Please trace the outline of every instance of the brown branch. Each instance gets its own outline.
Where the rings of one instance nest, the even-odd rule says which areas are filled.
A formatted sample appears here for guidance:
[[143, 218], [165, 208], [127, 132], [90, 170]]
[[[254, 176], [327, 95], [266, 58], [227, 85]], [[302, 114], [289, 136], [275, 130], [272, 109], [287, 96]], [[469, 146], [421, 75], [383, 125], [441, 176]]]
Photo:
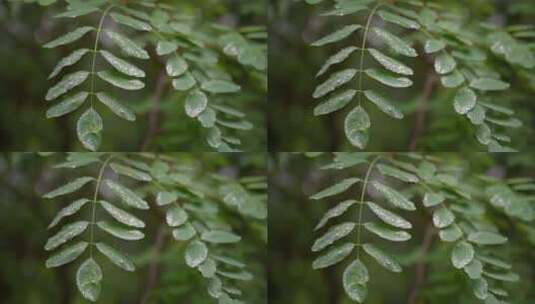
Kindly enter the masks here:
[[152, 261], [148, 267], [148, 273], [144, 291], [141, 297], [140, 304], [144, 304], [148, 303], [151, 293], [157, 283], [159, 275], [159, 263], [158, 265], [159, 256], [166, 242], [166, 238], [167, 234], [165, 225], [160, 225], [157, 231], [156, 237], [155, 248], [155, 253], [154, 257]]
[[420, 259], [416, 266], [416, 272], [414, 280], [408, 299], [407, 304], [416, 304], [420, 287], [424, 284], [427, 268], [426, 257], [432, 245], [434, 232], [433, 223], [429, 222], [425, 229], [424, 236], [420, 250]]
[[427, 110], [427, 104], [433, 92], [437, 79], [431, 67], [426, 79], [423, 90], [422, 97], [421, 95], [416, 115], [415, 124], [413, 129], [409, 146], [409, 151], [415, 151], [418, 143], [419, 139], [423, 133], [425, 126], [425, 122]]
[[152, 139], [159, 131], [160, 107], [160, 102], [163, 95], [168, 84], [167, 79], [165, 72], [161, 72], [158, 77], [154, 93], [152, 97], [152, 100], [154, 104], [148, 116], [148, 128], [145, 134], [142, 142], [141, 151], [147, 151]]

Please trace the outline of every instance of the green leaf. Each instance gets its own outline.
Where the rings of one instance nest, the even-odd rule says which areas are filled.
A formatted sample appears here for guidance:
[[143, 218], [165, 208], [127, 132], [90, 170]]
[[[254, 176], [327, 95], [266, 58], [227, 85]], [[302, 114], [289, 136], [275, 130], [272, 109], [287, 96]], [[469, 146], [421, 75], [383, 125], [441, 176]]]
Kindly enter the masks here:
[[372, 102], [383, 112], [391, 117], [398, 119], [402, 119], [404, 116], [402, 112], [390, 101], [388, 100], [383, 96], [379, 94], [372, 90], [365, 90], [364, 95]]
[[385, 85], [396, 88], [403, 88], [412, 86], [413, 82], [409, 78], [403, 77], [398, 77], [391, 73], [384, 70], [376, 69], [366, 69], [365, 72], [369, 77], [376, 80]]
[[149, 59], [148, 53], [140, 46], [130, 39], [118, 33], [109, 30], [105, 30], [107, 35], [125, 54], [131, 57], [142, 59]]
[[48, 90], [44, 100], [50, 101], [66, 93], [86, 80], [90, 72], [84, 71], [79, 71], [64, 76], [59, 82]]
[[98, 113], [91, 107], [83, 113], [77, 122], [77, 134], [78, 138], [85, 148], [94, 151], [98, 150], [101, 142], [101, 132], [103, 128], [103, 124], [102, 119]]
[[463, 234], [459, 227], [457, 225], [453, 225], [441, 230], [440, 229], [439, 235], [440, 239], [446, 242], [453, 242], [458, 240]]
[[328, 58], [322, 66], [316, 75], [316, 77], [323, 75], [330, 67], [334, 65], [342, 62], [348, 58], [354, 51], [358, 50], [358, 48], [354, 46], [350, 46], [342, 49], [335, 54]]
[[160, 56], [169, 54], [174, 52], [178, 49], [178, 45], [174, 42], [170, 41], [158, 41], [156, 49], [156, 53]]
[[416, 206], [402, 194], [394, 189], [380, 183], [376, 181], [372, 181], [373, 187], [379, 192], [386, 197], [387, 200], [394, 206], [401, 209], [405, 210], [412, 211], [416, 210]]
[[185, 253], [185, 258], [186, 264], [190, 267], [194, 268], [202, 264], [206, 259], [208, 255], [208, 250], [207, 246], [202, 242], [197, 240], [193, 240], [195, 241], [190, 242], [187, 247]]
[[324, 96], [350, 81], [356, 75], [357, 71], [356, 69], [346, 69], [341, 71], [334, 73], [326, 80], [321, 84], [316, 87], [313, 94], [313, 98], [319, 98]]
[[50, 79], [56, 76], [61, 72], [63, 68], [73, 65], [80, 61], [82, 57], [90, 51], [89, 49], [81, 49], [74, 51], [65, 57], [60, 60], [54, 68], [52, 72], [49, 76], [48, 79]]
[[113, 18], [113, 20], [116, 22], [130, 27], [136, 30], [145, 31], [150, 31], [153, 29], [152, 28], [148, 23], [140, 21], [132, 17], [117, 13], [114, 12], [109, 15]]
[[477, 298], [481, 300], [485, 300], [489, 295], [488, 288], [488, 284], [486, 280], [482, 278], [472, 281], [474, 282], [473, 287], [474, 294]]
[[78, 190], [88, 183], [95, 180], [94, 178], [90, 177], [80, 177], [69, 183], [43, 195], [43, 198], [53, 198], [74, 192]]
[[188, 214], [181, 208], [177, 206], [172, 206], [167, 210], [166, 215], [166, 221], [169, 226], [173, 227], [177, 227], [185, 223], [188, 219]]
[[339, 110], [349, 104], [357, 92], [358, 91], [351, 89], [342, 92], [329, 98], [329, 99], [316, 106], [314, 109], [314, 115], [317, 116], [328, 114]]
[[510, 85], [506, 82], [497, 79], [489, 78], [476, 78], [470, 82], [470, 87], [481, 91], [501, 91], [506, 90], [508, 89]]
[[457, 64], [457, 63], [454, 58], [447, 53], [444, 52], [439, 55], [435, 58], [434, 66], [435, 70], [438, 74], [447, 74], [451, 72], [456, 68]]
[[133, 262], [126, 256], [117, 250], [110, 246], [104, 243], [100, 242], [96, 244], [97, 249], [104, 255], [113, 263], [123, 269], [131, 272], [135, 270], [135, 266]]
[[145, 228], [145, 223], [141, 220], [135, 216], [130, 213], [119, 208], [105, 201], [100, 200], [100, 203], [103, 208], [115, 219], [119, 222], [128, 226], [140, 228]]
[[518, 128], [522, 126], [522, 121], [519, 121], [521, 120], [515, 118], [503, 119], [499, 119], [488, 117], [486, 117], [486, 122], [487, 120], [490, 124], [491, 123], [505, 127], [514, 128]]
[[[86, 15], [93, 12], [99, 11], [99, 7], [83, 7], [85, 8], [81, 8], [71, 9], [63, 13], [55, 15], [54, 18], [75, 18], [81, 16]], [[56, 0], [47, 0], [50, 2], [56, 2]]]
[[216, 255], [211, 255], [212, 258], [217, 261], [227, 265], [234, 266], [232, 267], [244, 268], [246, 265], [243, 263], [234, 259], [227, 257], [220, 256]]
[[416, 175], [409, 173], [388, 165], [383, 164], [379, 164], [377, 167], [378, 169], [381, 173], [382, 174], [386, 176], [390, 176], [400, 180], [403, 181], [411, 183], [417, 183], [420, 181], [418, 177]]
[[325, 189], [324, 189], [310, 197], [311, 199], [316, 200], [323, 199], [323, 198], [339, 194], [347, 190], [353, 185], [362, 180], [359, 178], [347, 178]]
[[457, 244], [454, 248], [451, 256], [451, 260], [454, 267], [458, 269], [461, 269], [468, 265], [473, 259], [474, 257], [474, 249], [472, 245], [464, 241], [458, 243]]
[[101, 283], [103, 276], [102, 271], [100, 267], [92, 258], [88, 258], [77, 270], [76, 278], [77, 286], [83, 297], [88, 300], [95, 302], [97, 301], [100, 295], [101, 289]]
[[339, 30], [336, 31], [326, 36], [325, 36], [311, 44], [313, 46], [321, 46], [332, 43], [340, 41], [349, 36], [354, 32], [359, 29], [363, 27], [362, 26], [357, 24], [351, 24], [353, 25], [348, 25]]
[[74, 214], [78, 212], [81, 208], [91, 201], [87, 199], [78, 199], [69, 205], [61, 209], [57, 214], [51, 223], [49, 224], [48, 229], [52, 228], [58, 224], [63, 218]]
[[242, 237], [232, 232], [220, 230], [211, 230], [203, 233], [202, 232], [201, 239], [204, 241], [211, 243], [222, 244], [235, 243], [240, 241]]
[[198, 268], [204, 278], [211, 278], [215, 276], [217, 269], [217, 265], [215, 261], [213, 259], [207, 258]]
[[468, 265], [464, 267], [464, 272], [468, 275], [470, 279], [474, 280], [475, 279], [481, 278], [481, 275], [483, 270], [483, 266], [481, 262], [476, 259], [473, 259]]
[[398, 262], [391, 256], [387, 254], [378, 248], [372, 245], [372, 244], [367, 243], [362, 245], [365, 252], [375, 259], [380, 265], [393, 272], [397, 273], [402, 272], [402, 269]]
[[133, 229], [127, 229], [113, 225], [105, 221], [99, 221], [97, 224], [98, 227], [104, 231], [118, 238], [125, 240], [139, 240], [144, 238], [144, 234], [141, 231]]
[[345, 244], [334, 247], [313, 261], [313, 269], [319, 269], [328, 267], [340, 262], [348, 256], [353, 250], [356, 244], [350, 243], [345, 243]]
[[476, 244], [483, 245], [497, 245], [506, 243], [508, 239], [505, 237], [497, 233], [486, 231], [476, 231], [478, 232], [473, 232], [468, 235], [468, 241]]
[[391, 48], [396, 52], [401, 55], [409, 57], [418, 57], [416, 50], [412, 47], [406, 42], [392, 34], [382, 29], [377, 27], [373, 27], [372, 32], [387, 44]]
[[357, 259], [348, 265], [344, 271], [343, 276], [343, 283], [344, 289], [346, 293], [351, 299], [361, 303], [366, 299], [367, 289], [365, 285], [369, 280], [369, 276], [368, 271], [365, 265], [358, 259]]
[[356, 223], [346, 222], [331, 227], [328, 231], [315, 241], [311, 249], [314, 253], [315, 252], [322, 250], [337, 241], [343, 238], [353, 231]]
[[413, 75], [414, 73], [412, 69], [401, 62], [388, 56], [373, 48], [369, 48], [368, 50], [371, 55], [384, 67], [388, 70], [398, 74], [407, 75]]
[[477, 125], [478, 125], [482, 124], [485, 120], [486, 116], [486, 112], [485, 108], [479, 105], [477, 105], [469, 112], [468, 112], [467, 116], [470, 120], [472, 124]]
[[216, 115], [216, 111], [210, 108], [206, 108], [197, 118], [201, 125], [206, 128], [210, 128], [214, 127], [217, 119]]
[[407, 18], [391, 13], [387, 11], [382, 10], [378, 12], [378, 14], [384, 21], [396, 24], [404, 28], [409, 29], [418, 29], [421, 27], [420, 26], [417, 22]]
[[125, 106], [120, 103], [114, 98], [104, 92], [98, 92], [96, 95], [97, 99], [105, 105], [114, 113], [118, 116], [128, 121], [135, 121], [136, 117], [133, 111], [129, 108]]
[[88, 92], [80, 92], [72, 96], [67, 97], [63, 101], [47, 110], [46, 115], [47, 118], [53, 118], [62, 116], [76, 110], [84, 103], [88, 96]]
[[374, 214], [378, 217], [384, 222], [395, 227], [405, 229], [412, 229], [412, 224], [400, 216], [376, 204], [372, 202], [366, 202], [367, 205]]
[[134, 65], [124, 60], [105, 50], [99, 50], [103, 58], [118, 71], [126, 75], [134, 77], [146, 77], [145, 72]]
[[[187, 62], [181, 57], [177, 55], [171, 57], [167, 60], [166, 67], [166, 71], [169, 76], [174, 77], [179, 76], [183, 74], [188, 70], [189, 66]], [[183, 82], [186, 82], [186, 84], [193, 83], [194, 85], [195, 81], [194, 79], [191, 75], [187, 74], [185, 74], [186, 78], [182, 79]], [[189, 89], [192, 85], [187, 88]]]
[[478, 140], [481, 144], [488, 145], [490, 142], [492, 134], [491, 135], [491, 130], [487, 124], [483, 123], [484, 124], [479, 125], [477, 129], [476, 136]]
[[477, 96], [474, 92], [474, 91], [466, 87], [460, 89], [457, 93], [455, 97], [454, 103], [454, 107], [456, 112], [463, 115], [467, 113], [475, 107], [477, 100]]
[[489, 264], [495, 267], [506, 269], [511, 269], [512, 267], [512, 265], [501, 260], [497, 258], [489, 256], [486, 256], [478, 254], [477, 257], [479, 260], [487, 264]]
[[187, 115], [193, 118], [196, 117], [202, 113], [206, 108], [208, 103], [208, 99], [205, 93], [204, 93], [199, 90], [195, 90], [191, 92], [190, 92], [187, 97], [184, 105], [185, 109]]
[[249, 281], [253, 279], [253, 275], [250, 273], [245, 271], [235, 272], [228, 272], [220, 270], [218, 272], [219, 275], [235, 280], [248, 281]]
[[57, 267], [67, 264], [73, 261], [79, 257], [85, 250], [88, 246], [88, 242], [80, 242], [73, 245], [68, 246], [59, 252], [53, 255], [46, 260], [46, 268], [50, 268]]
[[465, 79], [463, 75], [458, 70], [454, 70], [451, 74], [447, 75], [441, 77], [441, 82], [444, 87], [449, 88], [455, 88], [459, 86], [464, 83]]
[[411, 236], [408, 232], [404, 231], [397, 231], [389, 229], [386, 225], [381, 224], [373, 222], [364, 224], [364, 227], [369, 231], [384, 239], [396, 242], [400, 242], [410, 240]]
[[48, 251], [52, 250], [67, 242], [85, 231], [89, 224], [89, 222], [85, 221], [79, 221], [63, 226], [62, 229], [53, 236], [48, 239], [45, 245], [44, 250]]
[[175, 90], [184, 91], [191, 89], [196, 83], [196, 80], [188, 73], [187, 73], [175, 79], [173, 79], [172, 84]]
[[119, 196], [126, 205], [139, 209], [147, 210], [149, 207], [148, 203], [131, 190], [117, 183], [110, 180], [106, 180], [106, 183], [112, 192]]
[[174, 202], [178, 199], [178, 194], [174, 192], [160, 191], [162, 192], [158, 192], [156, 200], [158, 206], [162, 206], [170, 204]]
[[371, 124], [369, 117], [366, 111], [362, 107], [358, 106], [346, 115], [344, 122], [344, 128], [345, 134], [351, 144], [361, 149], [363, 149], [367, 144], [368, 139], [368, 135], [367, 131]]
[[179, 228], [173, 229], [172, 233], [175, 240], [181, 241], [185, 241], [189, 240], [196, 235], [196, 232], [194, 228], [191, 224], [187, 223]]
[[63, 45], [71, 43], [79, 39], [89, 32], [94, 30], [96, 28], [89, 26], [84, 26], [76, 29], [58, 38], [43, 45], [44, 48], [52, 48]]
[[433, 213], [433, 222], [435, 227], [440, 228], [444, 228], [450, 225], [455, 221], [455, 216], [448, 208], [442, 207], [436, 209]]
[[485, 270], [483, 274], [488, 277], [492, 278], [496, 280], [508, 282], [516, 282], [520, 280], [520, 278], [518, 274], [510, 272], [506, 273], [495, 273], [486, 271]]
[[145, 84], [141, 81], [137, 79], [127, 79], [119, 76], [114, 73], [112, 73], [109, 71], [101, 71], [96, 74], [103, 80], [117, 87], [127, 90], [137, 90], [141, 89], [145, 87]]
[[345, 213], [349, 208], [357, 203], [355, 200], [347, 200], [340, 203], [327, 211], [316, 226], [314, 230], [316, 230], [320, 229], [325, 226], [326, 223], [331, 219], [339, 216]]
[[241, 87], [229, 81], [212, 79], [204, 82], [201, 85], [201, 89], [208, 92], [213, 93], [232, 93], [240, 91]]
[[446, 43], [444, 41], [435, 39], [429, 39], [427, 40], [426, 41], [424, 47], [425, 52], [428, 54], [437, 52], [445, 48], [446, 47]]
[[133, 168], [128, 166], [123, 165], [116, 163], [112, 163], [110, 166], [115, 173], [135, 179], [135, 180], [148, 182], [152, 180], [152, 177], [148, 174], [142, 171]]

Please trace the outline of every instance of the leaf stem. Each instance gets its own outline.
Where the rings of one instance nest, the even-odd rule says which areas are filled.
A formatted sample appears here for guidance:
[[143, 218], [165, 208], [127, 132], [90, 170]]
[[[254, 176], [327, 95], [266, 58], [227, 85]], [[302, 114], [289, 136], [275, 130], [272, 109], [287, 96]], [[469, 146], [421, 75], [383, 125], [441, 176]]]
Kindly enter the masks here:
[[359, 204], [358, 214], [358, 218], [357, 225], [358, 223], [357, 234], [357, 259], [359, 259], [360, 255], [361, 234], [361, 230], [362, 224], [361, 226], [363, 208], [365, 195], [369, 178], [375, 164], [382, 156], [379, 155], [374, 158], [370, 164], [370, 165], [367, 170], [363, 183]]

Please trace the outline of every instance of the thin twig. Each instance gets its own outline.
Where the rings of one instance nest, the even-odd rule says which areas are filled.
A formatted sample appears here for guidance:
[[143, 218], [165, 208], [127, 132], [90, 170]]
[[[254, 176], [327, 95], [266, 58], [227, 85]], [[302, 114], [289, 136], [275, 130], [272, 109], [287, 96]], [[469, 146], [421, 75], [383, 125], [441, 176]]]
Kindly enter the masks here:
[[159, 256], [164, 247], [166, 242], [167, 231], [165, 225], [160, 225], [157, 231], [155, 245], [155, 255], [152, 260], [148, 267], [148, 272], [147, 279], [144, 292], [141, 297], [140, 304], [144, 304], [148, 303], [151, 293], [157, 283], [159, 275]]
[[426, 79], [423, 90], [423, 93], [420, 99], [418, 107], [416, 114], [415, 124], [412, 133], [409, 148], [410, 151], [415, 151], [419, 140], [424, 131], [425, 126], [425, 122], [427, 110], [427, 105], [430, 98], [434, 90], [437, 79], [433, 71], [434, 70], [430, 70]]
[[148, 116], [148, 128], [143, 140], [141, 148], [141, 151], [147, 151], [152, 139], [159, 131], [160, 106], [160, 102], [164, 92], [167, 86], [167, 77], [165, 72], [161, 72], [158, 77], [156, 85], [155, 91], [152, 97], [153, 106]]
[[434, 230], [432, 222], [429, 222], [425, 229], [424, 236], [420, 250], [420, 259], [416, 266], [416, 272], [414, 280], [409, 296], [407, 303], [410, 304], [416, 304], [420, 287], [422, 286], [425, 280], [425, 276], [427, 268], [426, 257], [428, 252], [431, 247], [433, 240]]

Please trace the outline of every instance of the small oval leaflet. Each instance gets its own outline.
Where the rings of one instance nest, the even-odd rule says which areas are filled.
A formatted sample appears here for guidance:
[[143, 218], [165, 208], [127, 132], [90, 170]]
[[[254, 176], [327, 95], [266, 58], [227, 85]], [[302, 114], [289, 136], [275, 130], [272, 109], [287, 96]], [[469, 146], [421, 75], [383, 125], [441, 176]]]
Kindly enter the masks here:
[[44, 48], [52, 48], [63, 45], [68, 44], [75, 41], [79, 39], [89, 32], [95, 29], [94, 27], [88, 26], [84, 26], [76, 29], [58, 38], [43, 45]]
[[202, 92], [198, 90], [196, 90], [189, 93], [186, 99], [184, 107], [187, 115], [194, 118], [201, 114], [206, 108], [208, 103], [208, 99], [206, 95]]
[[50, 79], [58, 75], [63, 69], [64, 68], [75, 64], [86, 54], [91, 50], [83, 48], [85, 49], [82, 49], [76, 50], [60, 60], [54, 68], [52, 72], [49, 76], [48, 79]]
[[361, 28], [362, 28], [362, 26], [357, 24], [351, 24], [353, 25], [348, 25], [339, 30], [336, 31], [326, 36], [325, 36], [311, 44], [313, 46], [321, 46], [332, 43], [337, 42], [347, 37], [357, 30]]
[[109, 15], [118, 23], [122, 23], [120, 24], [126, 25], [134, 29], [142, 31], [150, 31], [153, 29], [152, 28], [148, 23], [140, 21], [136, 19], [129, 16], [114, 12]]
[[241, 88], [240, 86], [233, 83], [229, 81], [212, 79], [204, 82], [201, 85], [201, 89], [208, 92], [213, 93], [231, 93], [238, 92]]
[[437, 52], [445, 48], [446, 47], [446, 43], [444, 41], [440, 40], [432, 39], [430, 39], [426, 41], [424, 47], [425, 52], [428, 53], [428, 54]]
[[328, 231], [315, 241], [311, 249], [314, 253], [324, 249], [338, 240], [343, 238], [353, 231], [354, 227], [355, 227], [355, 223], [349, 222], [345, 222], [347, 223], [342, 223], [331, 227]]
[[366, 146], [369, 138], [368, 132], [367, 132], [371, 124], [369, 117], [366, 111], [361, 107], [357, 105], [351, 112], [346, 115], [344, 122], [344, 130], [346, 137], [352, 145], [362, 149]]
[[[177, 55], [175, 55], [168, 59], [167, 63], [166, 64], [166, 71], [169, 76], [174, 77], [179, 76], [183, 74], [188, 70], [189, 66], [187, 62], [181, 57]], [[187, 74], [186, 76], [188, 76], [193, 79], [193, 83], [195, 83], [194, 79], [190, 76], [192, 75]], [[187, 83], [191, 83], [191, 80], [188, 79]]]
[[416, 210], [416, 206], [402, 194], [394, 189], [380, 183], [376, 181], [372, 181], [372, 184], [375, 189], [384, 195], [389, 202], [394, 206], [401, 209], [405, 210], [412, 211]]
[[115, 173], [132, 178], [139, 181], [143, 181], [147, 182], [152, 180], [152, 177], [148, 174], [142, 171], [133, 168], [128, 166], [123, 165], [116, 163], [111, 163], [110, 166]]
[[453, 242], [458, 240], [463, 234], [459, 227], [456, 225], [452, 225], [442, 230], [440, 230], [439, 235], [440, 239], [446, 242]]
[[101, 116], [91, 107], [85, 112], [80, 117], [77, 122], [77, 134], [78, 138], [85, 148], [94, 151], [98, 150], [101, 142], [101, 132], [103, 128], [103, 124]]
[[371, 244], [365, 243], [367, 244], [363, 244], [363, 248], [365, 252], [374, 258], [380, 265], [393, 272], [397, 273], [402, 272], [402, 269], [398, 262], [391, 256], [387, 254], [378, 248]]
[[356, 69], [346, 69], [341, 71], [334, 73], [325, 81], [321, 84], [317, 86], [313, 94], [313, 98], [319, 98], [324, 96], [350, 81], [356, 75], [357, 71]]
[[203, 263], [206, 259], [208, 255], [208, 250], [207, 246], [202, 241], [194, 240], [188, 244], [185, 254], [185, 261], [188, 266], [194, 268], [198, 266]]
[[404, 231], [398, 231], [389, 229], [386, 225], [381, 224], [373, 222], [364, 224], [364, 227], [369, 231], [375, 234], [384, 239], [396, 242], [400, 242], [410, 240], [411, 236], [408, 232]]
[[45, 100], [49, 101], [55, 99], [60, 96], [66, 93], [75, 87], [79, 85], [85, 81], [89, 75], [89, 72], [85, 71], [79, 71], [67, 75], [62, 78], [59, 82], [48, 90], [46, 95]]
[[126, 229], [113, 225], [112, 225], [105, 221], [99, 221], [97, 224], [98, 227], [104, 231], [118, 238], [125, 240], [139, 240], [144, 238], [144, 234], [140, 231], [133, 229]]
[[61, 230], [53, 236], [48, 239], [45, 245], [44, 249], [48, 251], [52, 250], [67, 242], [85, 231], [89, 224], [89, 222], [85, 221], [79, 221], [63, 226]]
[[392, 34], [382, 29], [377, 27], [373, 27], [372, 32], [376, 35], [382, 40], [391, 48], [396, 52], [401, 55], [409, 57], [417, 57], [418, 55], [415, 49], [406, 42]]
[[133, 263], [129, 258], [112, 247], [103, 243], [100, 242], [96, 244], [97, 249], [104, 255], [109, 258], [110, 261], [121, 268], [127, 271], [134, 271], [135, 267]]
[[358, 48], [354, 46], [350, 46], [342, 49], [335, 54], [328, 58], [322, 66], [316, 75], [316, 77], [318, 77], [324, 74], [330, 67], [334, 65], [342, 62], [349, 57], [352, 53], [358, 49]]
[[472, 261], [474, 257], [474, 249], [472, 245], [466, 242], [462, 241], [457, 244], [454, 248], [451, 256], [451, 260], [454, 267], [458, 269], [462, 269]]
[[507, 238], [499, 234], [493, 232], [485, 231], [476, 231], [478, 232], [473, 232], [468, 235], [468, 241], [476, 244], [483, 245], [496, 245], [503, 244], [507, 242]]
[[443, 207], [436, 209], [433, 213], [433, 223], [435, 227], [440, 228], [444, 228], [452, 224], [455, 220], [455, 216], [448, 208]]
[[145, 223], [141, 220], [128, 212], [121, 209], [105, 201], [100, 201], [101, 206], [115, 219], [119, 222], [128, 226], [140, 228], [145, 228]]
[[201, 273], [203, 277], [208, 278], [213, 278], [217, 270], [217, 266], [215, 261], [213, 259], [207, 258], [198, 268], [198, 269]]
[[196, 232], [194, 228], [191, 224], [187, 223], [186, 224], [176, 229], [173, 229], [172, 233], [174, 238], [175, 239], [179, 241], [184, 241], [189, 240], [196, 235]]
[[126, 75], [134, 77], [144, 77], [146, 76], [144, 71], [132, 64], [124, 60], [105, 50], [99, 50], [103, 58], [118, 71]]
[[384, 222], [395, 227], [405, 229], [412, 229], [412, 224], [400, 216], [372, 202], [366, 202], [366, 204], [370, 209], [375, 214]]
[[117, 183], [110, 180], [106, 180], [106, 183], [110, 190], [120, 197], [126, 205], [139, 209], [145, 209], [143, 210], [149, 209], [149, 204], [131, 190]]
[[378, 69], [366, 69], [365, 72], [369, 77], [376, 80], [385, 85], [396, 88], [404, 88], [412, 86], [412, 82], [409, 78], [403, 77], [398, 77], [387, 71]]
[[230, 243], [235, 243], [240, 241], [242, 237], [232, 232], [220, 230], [210, 230], [212, 231], [207, 231], [203, 233], [202, 232], [201, 239], [204, 241], [211, 243], [225, 244]]
[[104, 92], [100, 92], [96, 94], [97, 99], [105, 105], [114, 113], [118, 116], [128, 121], [135, 121], [136, 117], [133, 111], [129, 108], [125, 106], [120, 103], [114, 98]]
[[117, 87], [121, 88], [125, 90], [139, 90], [145, 87], [145, 84], [141, 81], [137, 79], [130, 79], [124, 78], [110, 71], [101, 71], [96, 73], [101, 79]]
[[177, 227], [185, 223], [188, 219], [188, 215], [185, 210], [181, 208], [176, 206], [172, 206], [167, 210], [166, 215], [166, 221], [169, 226], [173, 227]]
[[174, 42], [170, 41], [158, 41], [156, 49], [156, 53], [160, 56], [169, 54], [176, 51], [178, 49], [178, 45]]
[[343, 274], [343, 283], [344, 289], [350, 298], [360, 303], [364, 301], [367, 293], [365, 284], [369, 281], [369, 276], [368, 271], [366, 267], [361, 261], [357, 259], [347, 266]]
[[378, 14], [384, 21], [390, 22], [398, 25], [407, 29], [418, 29], [421, 27], [420, 26], [417, 22], [407, 18], [391, 13], [387, 11], [382, 10], [378, 12]]
[[341, 261], [347, 257], [353, 250], [356, 244], [350, 243], [345, 243], [345, 244], [334, 247], [313, 261], [313, 269], [319, 269], [328, 267], [333, 265]]
[[388, 100], [383, 96], [379, 94], [372, 90], [365, 90], [363, 94], [383, 112], [391, 117], [398, 119], [402, 119], [404, 116], [402, 112], [390, 101]]
[[419, 178], [415, 175], [401, 170], [391, 166], [383, 164], [378, 164], [377, 167], [381, 173], [381, 174], [399, 179], [399, 180], [412, 183], [417, 183], [419, 182]]
[[326, 197], [335, 195], [345, 191], [351, 187], [353, 185], [362, 180], [359, 178], [348, 178], [339, 182], [334, 185], [327, 188], [317, 193], [310, 197], [311, 199], [318, 200]]
[[465, 79], [463, 75], [458, 70], [454, 70], [451, 74], [447, 75], [441, 77], [441, 82], [444, 87], [449, 88], [455, 88], [459, 86], [464, 83]]
[[52, 221], [48, 227], [48, 229], [49, 229], [57, 225], [63, 218], [74, 214], [78, 212], [83, 206], [87, 204], [87, 203], [91, 201], [87, 199], [78, 199], [69, 205], [60, 210]]
[[463, 115], [467, 113], [476, 106], [477, 96], [471, 89], [465, 87], [460, 89], [457, 93], [455, 97], [454, 103], [454, 107], [456, 112]]
[[371, 55], [384, 67], [389, 70], [395, 73], [405, 75], [412, 75], [414, 74], [413, 70], [401, 62], [388, 56], [377, 50], [372, 48], [368, 49], [368, 50]]
[[91, 301], [96, 302], [100, 296], [101, 288], [101, 282], [103, 277], [101, 268], [92, 258], [88, 258], [77, 270], [76, 278], [77, 286], [83, 297]]
[[331, 97], [327, 100], [321, 103], [314, 108], [314, 115], [316, 116], [328, 114], [339, 110], [349, 104], [357, 92], [357, 90], [349, 89]]
[[43, 198], [55, 198], [55, 197], [71, 193], [78, 190], [88, 183], [95, 180], [94, 179], [93, 177], [80, 177], [69, 183], [43, 195]]
[[149, 55], [144, 49], [128, 38], [122, 35], [112, 31], [106, 30], [107, 36], [127, 55], [135, 58], [144, 59], [149, 59]]
[[66, 98], [58, 104], [48, 109], [46, 113], [46, 118], [52, 118], [59, 117], [74, 111], [78, 109], [85, 101], [89, 95], [88, 92], [80, 92], [72, 96]]
[[185, 91], [190, 89], [195, 85], [196, 81], [189, 73], [187, 73], [175, 79], [173, 79], [172, 84], [174, 89], [180, 91]]
[[157, 196], [156, 201], [158, 206], [162, 206], [167, 205], [174, 202], [178, 199], [178, 194], [174, 192], [162, 191], [157, 194]]
[[347, 200], [340, 203], [334, 207], [328, 210], [316, 226], [314, 230], [316, 230], [320, 229], [325, 226], [326, 223], [331, 219], [339, 216], [345, 213], [349, 208], [357, 203], [355, 200]]
[[69, 246], [57, 253], [47, 259], [45, 264], [47, 268], [58, 267], [64, 265], [73, 261], [79, 257], [85, 250], [88, 246], [88, 242], [80, 242]]
[[472, 80], [470, 83], [470, 87], [471, 87], [478, 90], [485, 91], [496, 91], [505, 90], [509, 88], [510, 86], [509, 84], [503, 81], [491, 78], [479, 78]]

